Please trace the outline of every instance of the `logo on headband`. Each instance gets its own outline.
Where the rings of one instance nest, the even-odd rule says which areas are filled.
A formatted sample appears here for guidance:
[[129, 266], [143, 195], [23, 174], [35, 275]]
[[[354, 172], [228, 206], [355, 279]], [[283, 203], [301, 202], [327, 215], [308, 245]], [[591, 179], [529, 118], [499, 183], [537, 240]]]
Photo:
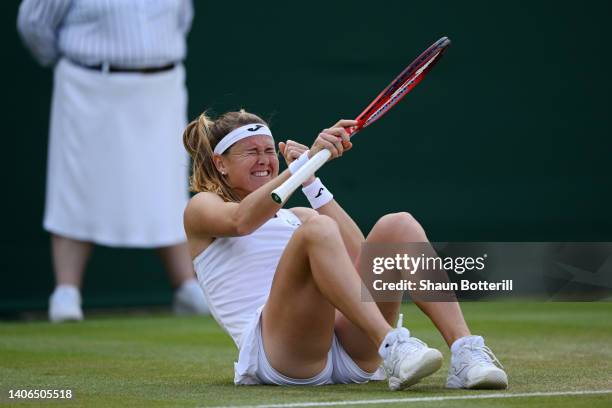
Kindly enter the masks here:
[[263, 125], [257, 125], [253, 128], [248, 128], [247, 130], [251, 132], [257, 131], [258, 130], [263, 127], [265, 126]]

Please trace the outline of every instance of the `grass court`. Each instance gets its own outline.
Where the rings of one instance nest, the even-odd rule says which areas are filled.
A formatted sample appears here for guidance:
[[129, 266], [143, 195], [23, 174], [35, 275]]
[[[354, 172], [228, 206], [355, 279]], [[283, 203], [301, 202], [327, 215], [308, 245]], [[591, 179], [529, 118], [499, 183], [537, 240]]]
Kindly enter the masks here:
[[[440, 349], [446, 358], [442, 369], [418, 384], [402, 392], [389, 392], [385, 382], [374, 382], [364, 385], [338, 385], [317, 387], [233, 386], [233, 365], [237, 352], [231, 340], [210, 317], [177, 318], [168, 314], [135, 315], [98, 314], [90, 316], [82, 323], [56, 325], [45, 322], [0, 322], [0, 405], [30, 406], [143, 407], [180, 407], [277, 405], [282, 406], [341, 406], [482, 407], [612, 407], [612, 302], [583, 303], [469, 302], [461, 305], [474, 334], [483, 334], [509, 375], [510, 387], [507, 391], [462, 391], [445, 389], [444, 384], [449, 362], [449, 350], [432, 324], [414, 305], [404, 305], [404, 323], [415, 336]], [[72, 389], [73, 400], [8, 400], [8, 389]], [[581, 392], [604, 391], [595, 395]]]

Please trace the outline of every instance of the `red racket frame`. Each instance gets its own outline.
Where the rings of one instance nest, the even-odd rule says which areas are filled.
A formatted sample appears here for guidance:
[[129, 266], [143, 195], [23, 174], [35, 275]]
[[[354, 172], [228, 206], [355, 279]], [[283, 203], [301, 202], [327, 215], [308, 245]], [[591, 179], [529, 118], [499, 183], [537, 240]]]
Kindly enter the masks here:
[[346, 129], [350, 136], [355, 134], [362, 129], [370, 125], [379, 119], [392, 107], [400, 101], [422, 80], [431, 69], [440, 59], [450, 44], [450, 40], [446, 37], [442, 37], [422, 53], [395, 78], [359, 115], [355, 120], [359, 122], [357, 126]]

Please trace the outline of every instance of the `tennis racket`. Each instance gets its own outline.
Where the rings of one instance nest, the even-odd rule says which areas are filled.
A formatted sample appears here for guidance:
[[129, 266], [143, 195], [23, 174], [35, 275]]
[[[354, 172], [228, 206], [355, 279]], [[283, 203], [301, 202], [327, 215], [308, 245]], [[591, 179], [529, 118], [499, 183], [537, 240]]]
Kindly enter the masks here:
[[[425, 76], [440, 59], [450, 44], [450, 40], [446, 37], [442, 37], [427, 49], [398, 75], [368, 106], [356, 119], [357, 125], [346, 130], [350, 137], [378, 120], [410, 92]], [[316, 154], [303, 166], [280, 186], [271, 193], [272, 199], [282, 205], [296, 189], [307, 180], [330, 158], [331, 154], [329, 150], [323, 149]]]

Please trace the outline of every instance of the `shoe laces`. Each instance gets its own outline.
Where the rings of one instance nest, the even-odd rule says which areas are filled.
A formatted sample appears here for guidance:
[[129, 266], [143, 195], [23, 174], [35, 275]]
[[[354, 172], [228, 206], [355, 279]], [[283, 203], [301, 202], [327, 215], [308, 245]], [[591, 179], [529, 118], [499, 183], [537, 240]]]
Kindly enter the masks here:
[[486, 365], [492, 364], [497, 366], [503, 369], [504, 367], [494, 354], [490, 348], [486, 346], [478, 346], [468, 345], [466, 348], [470, 350], [473, 360], [479, 363], [488, 364]]
[[426, 343], [425, 343], [419, 339], [414, 337], [410, 337], [410, 338], [404, 340], [400, 340], [400, 344], [397, 346], [401, 347], [404, 352], [409, 353], [414, 352], [416, 351], [427, 347]]
[[[417, 338], [411, 336], [409, 337], [398, 337], [395, 344], [395, 349], [399, 349], [404, 353], [410, 353], [421, 349], [428, 346], [425, 343]], [[397, 323], [396, 328], [399, 329], [403, 327], [403, 314], [400, 313], [398, 319]]]

